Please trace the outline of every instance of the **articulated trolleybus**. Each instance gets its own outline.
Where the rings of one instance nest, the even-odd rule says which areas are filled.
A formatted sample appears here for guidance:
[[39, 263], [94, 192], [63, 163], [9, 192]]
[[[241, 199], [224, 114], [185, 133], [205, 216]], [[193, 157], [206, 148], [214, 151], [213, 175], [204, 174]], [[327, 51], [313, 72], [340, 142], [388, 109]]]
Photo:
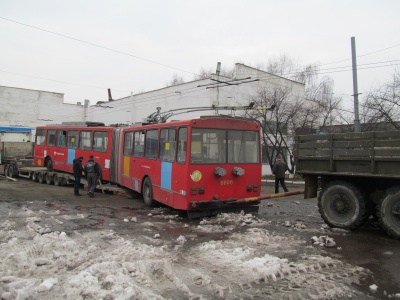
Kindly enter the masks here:
[[223, 116], [211, 116], [183, 121], [122, 127], [88, 126], [48, 126], [38, 127], [35, 149], [35, 165], [49, 167], [55, 170], [72, 172], [72, 160], [76, 157], [83, 156], [86, 161], [91, 153], [102, 168], [102, 179], [122, 186], [143, 194], [144, 203], [151, 206], [157, 201], [179, 210], [187, 211], [189, 216], [204, 215], [205, 210], [211, 212], [237, 206], [232, 203], [238, 198], [259, 197], [261, 188], [261, 161], [260, 124], [248, 119]]

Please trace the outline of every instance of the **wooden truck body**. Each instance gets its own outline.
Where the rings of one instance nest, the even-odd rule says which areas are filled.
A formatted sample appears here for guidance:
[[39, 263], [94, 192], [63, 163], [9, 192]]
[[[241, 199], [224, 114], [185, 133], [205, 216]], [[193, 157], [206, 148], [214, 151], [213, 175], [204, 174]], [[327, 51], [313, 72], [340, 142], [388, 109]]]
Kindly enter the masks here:
[[331, 134], [301, 135], [296, 137], [295, 157], [296, 161], [296, 173], [302, 175], [305, 181], [305, 199], [316, 197], [319, 189], [318, 202], [319, 212], [326, 223], [332, 227], [354, 230], [371, 216], [378, 217], [381, 226], [387, 233], [396, 239], [400, 239], [400, 131], [387, 131], [382, 132], [345, 133]]

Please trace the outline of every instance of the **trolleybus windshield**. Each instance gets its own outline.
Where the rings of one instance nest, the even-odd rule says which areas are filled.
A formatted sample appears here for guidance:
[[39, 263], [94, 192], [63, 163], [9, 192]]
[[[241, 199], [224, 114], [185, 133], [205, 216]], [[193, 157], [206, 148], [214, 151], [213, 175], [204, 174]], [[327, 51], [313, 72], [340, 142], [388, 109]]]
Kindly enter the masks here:
[[191, 164], [207, 164], [242, 163], [260, 163], [259, 146], [259, 137], [258, 132], [254, 131], [238, 130], [211, 129], [207, 128], [193, 128], [191, 136], [191, 145], [190, 160]]

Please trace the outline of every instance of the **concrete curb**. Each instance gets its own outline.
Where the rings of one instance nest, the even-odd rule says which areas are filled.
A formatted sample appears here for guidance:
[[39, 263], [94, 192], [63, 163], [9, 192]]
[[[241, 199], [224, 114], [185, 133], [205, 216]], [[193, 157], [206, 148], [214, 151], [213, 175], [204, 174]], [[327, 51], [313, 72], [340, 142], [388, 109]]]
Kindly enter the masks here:
[[[285, 180], [285, 183], [289, 184], [293, 184], [304, 185], [304, 181], [295, 181]], [[272, 183], [276, 183], [275, 182], [274, 180], [267, 180], [263, 179], [262, 182]]]

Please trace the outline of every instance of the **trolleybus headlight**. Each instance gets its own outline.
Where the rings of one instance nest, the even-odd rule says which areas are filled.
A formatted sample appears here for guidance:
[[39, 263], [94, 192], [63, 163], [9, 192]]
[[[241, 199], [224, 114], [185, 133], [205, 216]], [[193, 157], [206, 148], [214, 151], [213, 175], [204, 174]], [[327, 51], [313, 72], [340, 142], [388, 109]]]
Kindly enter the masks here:
[[190, 192], [191, 195], [196, 195], [197, 193], [197, 188], [195, 187], [191, 187]]
[[244, 175], [245, 171], [245, 170], [239, 167], [234, 167], [232, 171], [234, 175], [239, 176], [240, 176]]
[[256, 192], [257, 192], [259, 188], [258, 185], [254, 185], [253, 187], [253, 191]]
[[252, 190], [252, 185], [249, 184], [246, 186], [247, 192], [251, 192]]
[[198, 190], [198, 194], [204, 194], [205, 192], [205, 188], [203, 187], [199, 187]]
[[214, 169], [214, 174], [217, 176], [221, 177], [226, 175], [226, 173], [227, 173], [225, 169], [221, 167], [216, 167], [215, 171]]

